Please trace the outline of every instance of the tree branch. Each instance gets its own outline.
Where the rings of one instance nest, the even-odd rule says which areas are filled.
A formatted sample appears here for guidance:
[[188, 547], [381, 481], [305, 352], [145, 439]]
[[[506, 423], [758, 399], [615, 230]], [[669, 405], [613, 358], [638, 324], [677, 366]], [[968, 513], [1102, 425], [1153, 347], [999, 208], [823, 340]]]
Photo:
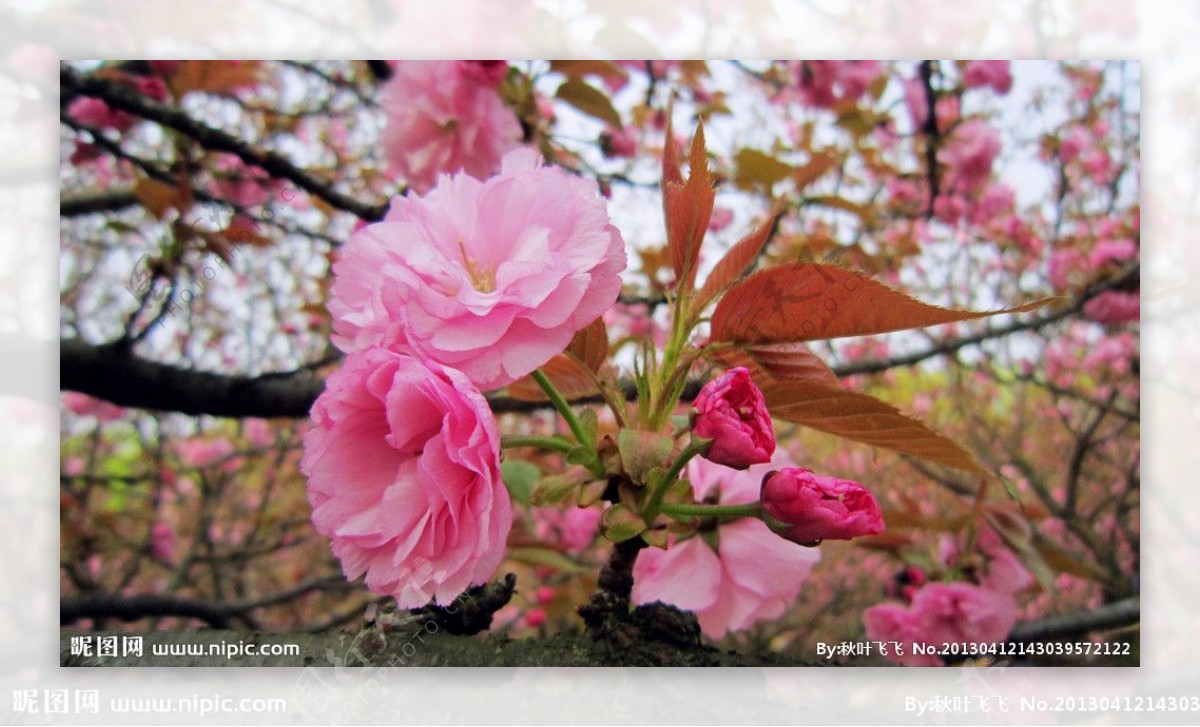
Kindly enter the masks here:
[[225, 629], [233, 628], [233, 621], [238, 620], [250, 626], [243, 615], [218, 605], [193, 599], [156, 595], [144, 595], [125, 597], [109, 595], [87, 595], [74, 598], [65, 598], [60, 603], [60, 625], [67, 625], [85, 618], [114, 618], [128, 622], [154, 617], [182, 617], [202, 620], [214, 628]]
[[[63, 339], [60, 351], [60, 389], [82, 392], [121, 406], [228, 417], [305, 417], [325, 384], [310, 368], [250, 377], [227, 375], [179, 368], [171, 365], [148, 361], [135, 355], [130, 347], [120, 342], [94, 345], [75, 339]], [[838, 377], [881, 372], [895, 367], [908, 366], [988, 340], [1023, 331], [1036, 330], [1062, 320], [1080, 311], [1086, 301], [1105, 290], [1120, 289], [1140, 273], [1136, 264], [1122, 274], [1093, 286], [1071, 305], [1055, 313], [966, 336], [950, 339], [916, 353], [884, 359], [854, 362], [832, 368]], [[548, 408], [548, 402], [528, 401], [492, 394], [488, 398], [494, 413], [528, 412]], [[704, 382], [692, 379], [687, 385], [681, 401], [692, 401]], [[636, 398], [636, 389], [631, 380], [623, 380], [620, 385], [627, 400]], [[576, 404], [601, 403], [601, 396], [573, 399]]]
[[1099, 631], [1105, 631], [1134, 625], [1140, 622], [1140, 601], [1136, 596], [1103, 605], [1093, 610], [1081, 612], [1054, 615], [1038, 620], [1022, 622], [1014, 627], [1008, 638], [1009, 642], [1025, 643], [1077, 637]]
[[66, 217], [78, 216], [97, 213], [117, 211], [138, 205], [138, 201], [131, 190], [112, 190], [67, 197], [60, 199], [60, 215]]
[[281, 155], [255, 148], [245, 141], [226, 132], [206, 125], [177, 108], [151, 100], [131, 89], [105, 79], [82, 74], [67, 65], [61, 65], [60, 70], [60, 83], [64, 92], [62, 103], [67, 104], [72, 96], [85, 95], [101, 99], [111, 107], [129, 112], [189, 136], [206, 148], [234, 154], [248, 164], [259, 166], [272, 176], [287, 179], [336, 208], [352, 213], [364, 220], [375, 221], [382, 219], [388, 208], [388, 203], [366, 204], [333, 189], [330, 185], [306, 172]]

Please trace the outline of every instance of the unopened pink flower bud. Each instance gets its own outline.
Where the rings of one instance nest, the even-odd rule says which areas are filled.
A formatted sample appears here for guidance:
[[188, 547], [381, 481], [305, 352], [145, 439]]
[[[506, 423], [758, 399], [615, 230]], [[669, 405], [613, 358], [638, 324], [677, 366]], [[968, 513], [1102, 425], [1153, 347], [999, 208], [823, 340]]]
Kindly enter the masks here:
[[710, 448], [704, 456], [710, 461], [738, 469], [770, 461], [776, 445], [772, 422], [761, 390], [754, 383], [745, 367], [737, 367], [704, 385], [693, 404], [692, 432], [694, 436], [713, 440]]
[[818, 475], [808, 469], [791, 467], [769, 473], [763, 479], [761, 501], [765, 513], [783, 525], [771, 524], [779, 535], [800, 544], [814, 544], [824, 540], [845, 539], [880, 533], [885, 528], [881, 511], [875, 497], [860, 484], [853, 481]]

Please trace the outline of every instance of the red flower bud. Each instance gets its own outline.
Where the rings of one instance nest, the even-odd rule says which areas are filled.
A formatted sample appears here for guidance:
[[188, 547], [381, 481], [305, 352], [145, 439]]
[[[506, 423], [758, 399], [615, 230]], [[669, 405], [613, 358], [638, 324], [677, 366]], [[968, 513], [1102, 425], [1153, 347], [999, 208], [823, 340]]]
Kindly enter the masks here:
[[704, 385], [695, 400], [691, 431], [696, 437], [714, 440], [705, 456], [709, 461], [739, 469], [770, 461], [776, 446], [772, 423], [763, 394], [753, 382], [746, 367], [737, 367]]
[[763, 480], [761, 496], [762, 505], [767, 514], [783, 525], [774, 528], [781, 536], [801, 544], [813, 544], [830, 539], [849, 539], [860, 536], [880, 533], [885, 529], [881, 511], [873, 495], [857, 482], [818, 475], [807, 469], [799, 468], [786, 468], [768, 474]]

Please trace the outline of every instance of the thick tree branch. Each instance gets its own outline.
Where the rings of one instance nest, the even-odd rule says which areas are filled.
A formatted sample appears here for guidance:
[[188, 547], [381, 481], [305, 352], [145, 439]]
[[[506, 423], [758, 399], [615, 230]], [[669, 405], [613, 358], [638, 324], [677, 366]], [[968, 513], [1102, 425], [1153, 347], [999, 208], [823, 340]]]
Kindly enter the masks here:
[[[312, 404], [323, 389], [324, 382], [309, 367], [298, 371], [243, 377], [204, 372], [148, 361], [134, 354], [129, 346], [116, 343], [93, 345], [73, 338], [61, 341], [60, 362], [60, 389], [82, 392], [122, 406], [229, 417], [306, 417]], [[897, 367], [911, 365], [979, 343], [1023, 331], [1036, 330], [1065, 319], [1081, 310], [1086, 301], [1105, 290], [1122, 289], [1138, 276], [1140, 268], [1136, 264], [1122, 274], [1094, 286], [1071, 305], [1051, 314], [970, 335], [949, 339], [916, 353], [879, 360], [858, 361], [833, 368], [838, 377], [880, 372]], [[546, 403], [520, 400], [493, 394], [488, 400], [496, 413], [536, 411], [547, 407]], [[693, 400], [703, 381], [689, 381], [682, 400]], [[637, 396], [632, 381], [620, 382], [628, 401]], [[603, 400], [599, 396], [579, 399], [575, 403], [597, 403]]]
[[95, 346], [76, 339], [64, 339], [60, 349], [60, 388], [84, 393], [124, 406], [177, 412], [194, 415], [204, 414], [229, 417], [304, 417], [325, 384], [312, 370], [249, 377], [233, 376], [180, 368], [147, 360], [135, 355], [131, 348], [120, 343]]
[[60, 200], [60, 215], [66, 217], [117, 211], [138, 205], [138, 201], [131, 190], [112, 190], [86, 194], [70, 197], [65, 197]]
[[[202, 414], [227, 417], [306, 418], [313, 403], [324, 388], [324, 382], [310, 366], [296, 371], [264, 374], [252, 377], [227, 375], [181, 368], [140, 358], [123, 342], [94, 345], [75, 339], [63, 339], [60, 344], [60, 389], [81, 392], [122, 406], [197, 415]], [[495, 413], [518, 413], [542, 410], [551, 406], [548, 402], [522, 400], [492, 393], [487, 400]], [[693, 399], [703, 382], [691, 381], [684, 390], [684, 401]], [[632, 381], [621, 381], [626, 398], [632, 400], [637, 394]], [[603, 402], [598, 395], [572, 400], [579, 404]]]
[[214, 628], [232, 628], [235, 620], [250, 628], [258, 628], [250, 614], [253, 610], [287, 602], [313, 591], [329, 588], [349, 588], [355, 585], [341, 577], [331, 576], [311, 579], [280, 592], [252, 600], [223, 604], [183, 597], [149, 594], [128, 596], [95, 593], [63, 599], [60, 604], [60, 625], [67, 625], [85, 618], [101, 619], [114, 618], [128, 622], [157, 617], [180, 617], [200, 619]]
[[1106, 631], [1134, 625], [1140, 622], [1140, 601], [1136, 596], [1103, 605], [1093, 610], [1081, 612], [1055, 615], [1033, 621], [1027, 621], [1016, 625], [1008, 637], [1008, 641], [1024, 643], [1079, 637], [1095, 632]]
[[64, 93], [62, 103], [67, 104], [72, 96], [85, 95], [101, 99], [111, 107], [129, 112], [187, 135], [208, 149], [232, 153], [248, 164], [259, 166], [272, 176], [288, 180], [336, 208], [352, 213], [362, 219], [372, 221], [381, 220], [388, 208], [387, 203], [367, 204], [335, 190], [327, 183], [310, 174], [279, 154], [255, 148], [245, 141], [219, 129], [205, 125], [177, 108], [151, 100], [131, 89], [105, 79], [83, 74], [64, 64], [60, 70], [60, 82]]
[[87, 595], [74, 598], [65, 598], [60, 603], [60, 625], [67, 625], [85, 618], [115, 618], [127, 622], [156, 617], [179, 617], [199, 619], [214, 628], [231, 629], [235, 620], [246, 623], [245, 616], [215, 604], [199, 600], [159, 595], [144, 595], [127, 597], [104, 595]]

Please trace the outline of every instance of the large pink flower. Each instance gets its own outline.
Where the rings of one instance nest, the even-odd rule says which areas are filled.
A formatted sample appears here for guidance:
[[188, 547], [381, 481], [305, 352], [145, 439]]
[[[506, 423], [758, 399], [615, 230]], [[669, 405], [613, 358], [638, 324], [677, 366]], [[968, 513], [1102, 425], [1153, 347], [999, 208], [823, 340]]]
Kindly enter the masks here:
[[618, 298], [625, 261], [624, 241], [610, 220], [595, 183], [540, 164], [539, 157], [531, 150], [516, 150], [505, 157], [501, 174], [484, 182], [463, 174], [445, 179], [425, 197], [395, 198], [385, 220], [362, 229], [348, 240], [337, 263], [329, 308], [334, 317], [334, 342], [349, 353], [381, 345], [456, 368], [482, 389], [500, 388], [533, 371], [565, 348], [574, 334], [603, 313]]
[[696, 396], [693, 406], [692, 430], [695, 436], [713, 439], [712, 445], [704, 456], [710, 461], [738, 469], [770, 461], [776, 445], [772, 421], [762, 392], [754, 383], [746, 367], [736, 367], [706, 384]]
[[[702, 630], [710, 638], [721, 638], [727, 631], [745, 629], [758, 620], [777, 618], [795, 600], [808, 573], [819, 558], [819, 551], [789, 542], [776, 535], [761, 521], [751, 517], [721, 523], [715, 530], [715, 549], [702, 534], [674, 543], [666, 550], [651, 548], [641, 553], [634, 567], [633, 600], [639, 604], [662, 601], [696, 613]], [[699, 459], [690, 461], [687, 472], [698, 502], [715, 500], [724, 505], [756, 502], [760, 480], [766, 472], [782, 463], [778, 456], [773, 464], [758, 465], [741, 472]]]
[[340, 370], [330, 376], [312, 411], [314, 426], [305, 437], [301, 468], [308, 478], [308, 493], [317, 530], [328, 537], [348, 579], [366, 574], [366, 584], [375, 592], [393, 595], [402, 609], [423, 606], [432, 598], [445, 605], [471, 585], [485, 582], [501, 562], [512, 521], [511, 501], [499, 474], [499, 433], [485, 399], [459, 372], [397, 353], [376, 349], [348, 356]]
[[515, 114], [505, 106], [496, 89], [496, 82], [503, 78], [507, 65], [495, 62], [403, 61], [396, 66], [394, 75], [383, 87], [379, 101], [388, 119], [383, 138], [384, 151], [391, 165], [398, 170], [415, 190], [422, 193], [433, 187], [439, 174], [463, 171], [480, 179], [498, 171], [503, 155], [518, 145], [522, 132]]

